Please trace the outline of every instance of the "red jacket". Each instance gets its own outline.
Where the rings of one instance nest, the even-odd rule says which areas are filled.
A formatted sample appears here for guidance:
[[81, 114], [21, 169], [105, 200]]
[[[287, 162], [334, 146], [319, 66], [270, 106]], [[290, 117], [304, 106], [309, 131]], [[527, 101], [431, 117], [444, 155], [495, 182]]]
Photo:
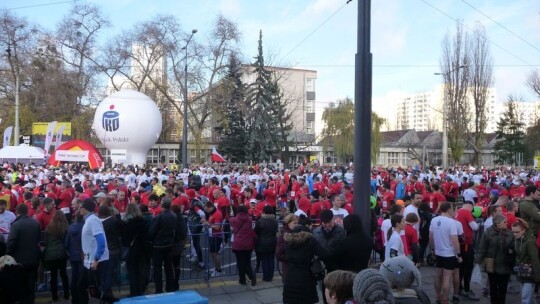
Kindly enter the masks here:
[[232, 250], [253, 250], [255, 246], [255, 242], [254, 241], [255, 237], [255, 233], [253, 229], [252, 222], [252, 218], [246, 213], [239, 213], [234, 217], [230, 218], [230, 225], [234, 232], [234, 238], [232, 246]]

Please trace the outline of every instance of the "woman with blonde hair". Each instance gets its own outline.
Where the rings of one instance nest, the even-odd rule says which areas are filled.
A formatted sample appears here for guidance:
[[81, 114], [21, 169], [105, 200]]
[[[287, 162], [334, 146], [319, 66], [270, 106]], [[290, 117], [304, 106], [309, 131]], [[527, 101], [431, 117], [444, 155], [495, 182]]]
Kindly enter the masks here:
[[287, 261], [285, 257], [285, 248], [284, 233], [291, 233], [294, 228], [298, 225], [298, 218], [295, 214], [291, 213], [284, 218], [283, 225], [279, 233], [277, 241], [276, 253], [276, 257], [280, 264], [281, 272], [282, 282], [284, 282], [286, 277], [287, 271]]
[[68, 223], [63, 212], [58, 211], [54, 213], [50, 223], [48, 225], [45, 230], [45, 240], [44, 263], [45, 268], [49, 270], [51, 275], [50, 281], [52, 298], [53, 302], [58, 300], [58, 273], [60, 273], [64, 293], [63, 296], [64, 299], [69, 299], [70, 293], [69, 283], [66, 269], [67, 259], [65, 241], [68, 228]]

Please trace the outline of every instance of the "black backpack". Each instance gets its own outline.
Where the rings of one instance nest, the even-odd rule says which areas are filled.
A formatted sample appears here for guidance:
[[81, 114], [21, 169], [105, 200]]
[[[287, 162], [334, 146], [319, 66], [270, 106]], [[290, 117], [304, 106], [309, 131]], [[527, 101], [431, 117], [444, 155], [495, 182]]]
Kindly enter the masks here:
[[202, 232], [203, 225], [202, 225], [200, 216], [195, 209], [195, 205], [199, 208], [204, 211], [204, 205], [208, 200], [208, 198], [204, 196], [199, 196], [201, 197], [196, 197], [192, 199], [189, 210], [187, 218], [187, 223], [192, 234], [197, 234]]

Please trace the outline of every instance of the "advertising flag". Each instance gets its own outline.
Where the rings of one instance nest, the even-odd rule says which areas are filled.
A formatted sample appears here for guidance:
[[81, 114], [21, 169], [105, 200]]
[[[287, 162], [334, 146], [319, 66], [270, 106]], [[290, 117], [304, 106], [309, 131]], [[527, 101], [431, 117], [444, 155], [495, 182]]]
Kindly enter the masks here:
[[6, 147], [10, 145], [10, 142], [12, 134], [13, 126], [9, 126], [5, 129], [4, 133], [3, 142], [3, 147]]
[[55, 151], [61, 143], [63, 132], [65, 128], [65, 125], [60, 125], [60, 126], [56, 135], [55, 147]]
[[49, 155], [49, 149], [52, 143], [52, 142], [54, 131], [56, 127], [57, 121], [53, 121], [51, 122], [50, 122], [47, 128], [46, 136], [45, 141], [44, 149], [47, 155], [48, 153]]

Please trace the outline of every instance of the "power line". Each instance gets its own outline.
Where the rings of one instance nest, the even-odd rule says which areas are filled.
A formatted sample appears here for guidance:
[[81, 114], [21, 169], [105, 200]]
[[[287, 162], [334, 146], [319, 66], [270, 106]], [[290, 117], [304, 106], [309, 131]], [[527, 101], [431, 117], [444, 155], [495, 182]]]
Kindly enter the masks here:
[[536, 50], [540, 52], [540, 48], [537, 47], [513, 31], [503, 25], [489, 16], [472, 5], [466, 1], [462, 0], [464, 3], [479, 13], [493, 22], [513, 35]]
[[23, 6], [17, 7], [0, 9], [0, 11], [5, 11], [22, 9], [29, 8], [39, 7], [55, 5], [69, 3], [78, 1], [76, 0], [70, 0], [68, 1], [55, 2], [39, 4]]
[[[373, 67], [382, 68], [437, 68], [441, 66], [437, 64], [374, 64]], [[327, 68], [350, 68], [356, 66], [353, 64], [304, 64], [299, 66], [299, 68], [305, 68], [309, 67], [310, 68], [314, 67]], [[497, 64], [489, 66], [498, 67], [540, 67], [540, 64]]]
[[325, 24], [331, 19], [342, 9], [349, 3], [352, 1], [348, 1], [340, 7], [332, 14], [320, 24], [311, 32], [304, 38], [286, 54], [282, 59], [286, 58], [287, 57], [292, 53], [302, 44], [316, 32]]
[[[471, 28], [466, 25], [461, 21], [451, 16], [447, 13], [436, 7], [425, 0], [420, 0], [430, 7], [444, 15], [450, 19], [461, 24], [470, 31], [474, 31]], [[511, 52], [505, 48], [489, 39], [487, 36], [483, 36], [486, 40], [495, 46], [499, 48], [507, 53], [520, 61], [521, 61], [530, 67], [534, 67], [534, 65], [532, 65], [520, 57]]]

